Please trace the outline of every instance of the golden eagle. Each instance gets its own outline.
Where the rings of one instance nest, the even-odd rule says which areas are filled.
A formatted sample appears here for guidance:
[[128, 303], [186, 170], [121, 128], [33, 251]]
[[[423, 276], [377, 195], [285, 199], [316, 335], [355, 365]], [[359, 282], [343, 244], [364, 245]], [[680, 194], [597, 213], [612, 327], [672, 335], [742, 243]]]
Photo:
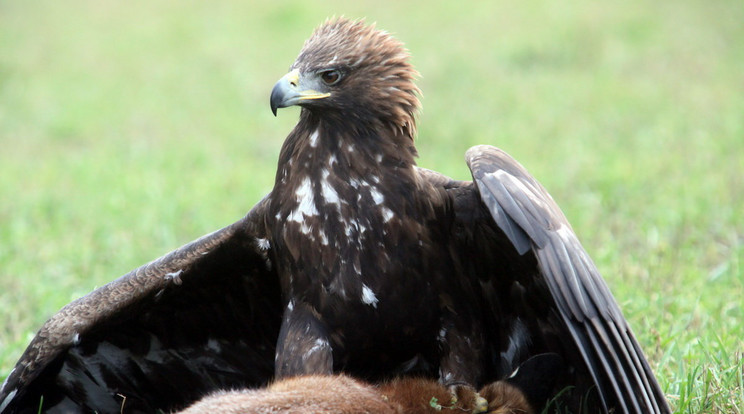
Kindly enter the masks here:
[[477, 145], [465, 154], [474, 181], [458, 181], [416, 166], [414, 140], [419, 91], [414, 82], [417, 75], [402, 44], [389, 35], [361, 22], [341, 18], [325, 22], [309, 38], [290, 70], [272, 89], [271, 109], [300, 105], [300, 120], [282, 146], [274, 188], [241, 221], [203, 237], [125, 275], [64, 307], [44, 324], [0, 389], [0, 412], [48, 411], [149, 412], [182, 408], [213, 390], [260, 386], [275, 378], [341, 372], [373, 381], [400, 375], [426, 375], [449, 387], [476, 387], [505, 377], [534, 354], [555, 352], [565, 360], [566, 371], [554, 389], [573, 410], [633, 413], [670, 412], [664, 396], [619, 307], [561, 211], [542, 186], [517, 162], [495, 147]]

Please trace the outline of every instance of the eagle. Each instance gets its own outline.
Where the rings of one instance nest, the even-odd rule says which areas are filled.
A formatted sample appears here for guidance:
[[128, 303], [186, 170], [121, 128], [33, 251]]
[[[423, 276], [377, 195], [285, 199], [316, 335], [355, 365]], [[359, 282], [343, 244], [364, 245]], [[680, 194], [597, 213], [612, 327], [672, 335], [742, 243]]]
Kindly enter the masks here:
[[298, 123], [281, 146], [274, 188], [238, 222], [202, 237], [107, 284], [62, 308], [41, 327], [0, 389], [0, 409], [3, 413], [92, 411], [101, 412], [166, 412], [181, 409], [214, 390], [253, 387], [297, 376], [342, 373], [371, 382], [412, 375], [434, 378], [450, 389], [473, 388], [505, 378], [530, 357], [543, 353], [558, 354], [565, 362], [565, 371], [554, 388], [553, 399], [576, 412], [666, 413], [671, 411], [639, 344], [605, 282], [553, 198], [519, 163], [498, 148], [482, 145], [469, 149], [465, 156], [473, 181], [458, 181], [416, 165], [416, 117], [420, 107], [417, 74], [401, 41], [361, 20], [338, 18], [326, 21], [313, 32], [289, 70], [274, 86], [270, 98], [271, 111], [290, 106], [301, 106]]

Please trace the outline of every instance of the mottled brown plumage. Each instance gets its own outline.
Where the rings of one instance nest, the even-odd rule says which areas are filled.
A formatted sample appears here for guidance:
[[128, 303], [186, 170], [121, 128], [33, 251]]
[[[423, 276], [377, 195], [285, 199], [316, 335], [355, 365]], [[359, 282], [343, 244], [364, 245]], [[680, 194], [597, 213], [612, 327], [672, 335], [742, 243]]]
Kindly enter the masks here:
[[478, 145], [465, 154], [474, 182], [457, 181], [415, 166], [415, 117], [419, 104], [414, 71], [400, 42], [361, 22], [335, 18], [321, 26], [306, 43], [290, 71], [275, 85], [271, 97], [271, 109], [301, 105], [299, 121], [282, 146], [274, 189], [240, 221], [177, 250], [114, 281], [65, 307], [42, 327], [0, 390], [0, 412], [37, 412], [43, 395], [43, 408], [55, 411], [146, 412], [179, 410], [213, 390], [262, 386], [276, 377], [343, 372], [377, 382], [400, 374], [438, 378], [442, 385], [473, 387], [503, 379], [534, 355], [547, 352], [561, 355], [567, 368], [556, 384], [538, 377], [531, 380], [535, 386], [549, 385], [549, 396], [569, 387], [561, 396], [562, 404], [595, 412], [669, 412], [669, 407], [620, 309], [559, 208], [541, 185], [517, 162], [496, 148]]

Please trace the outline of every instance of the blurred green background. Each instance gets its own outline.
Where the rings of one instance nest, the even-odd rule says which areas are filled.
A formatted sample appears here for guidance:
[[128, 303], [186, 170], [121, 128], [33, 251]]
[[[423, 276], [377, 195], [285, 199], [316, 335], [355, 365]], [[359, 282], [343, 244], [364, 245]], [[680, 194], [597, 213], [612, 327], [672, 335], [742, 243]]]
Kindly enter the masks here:
[[41, 323], [64, 304], [192, 239], [237, 220], [272, 187], [279, 147], [297, 119], [297, 109], [284, 110], [274, 119], [267, 104], [271, 87], [286, 71], [312, 29], [329, 16], [365, 17], [405, 42], [421, 75], [424, 109], [419, 120], [420, 165], [463, 179], [469, 178], [462, 156], [471, 145], [486, 143], [502, 147], [523, 163], [552, 193], [604, 275], [639, 338], [673, 407], [679, 412], [744, 412], [743, 362], [744, 310], [744, 4], [737, 0], [518, 2], [289, 1], [243, 2], [67, 0], [0, 1], [0, 380], [7, 374]]

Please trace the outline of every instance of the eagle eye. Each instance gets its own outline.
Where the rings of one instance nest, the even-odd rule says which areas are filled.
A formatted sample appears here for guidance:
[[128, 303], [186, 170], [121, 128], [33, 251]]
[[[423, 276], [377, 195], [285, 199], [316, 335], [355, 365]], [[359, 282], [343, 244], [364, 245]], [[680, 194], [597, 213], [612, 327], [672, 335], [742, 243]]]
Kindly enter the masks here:
[[341, 78], [341, 73], [337, 70], [327, 70], [320, 73], [320, 76], [322, 80], [326, 85], [330, 86], [338, 83]]

